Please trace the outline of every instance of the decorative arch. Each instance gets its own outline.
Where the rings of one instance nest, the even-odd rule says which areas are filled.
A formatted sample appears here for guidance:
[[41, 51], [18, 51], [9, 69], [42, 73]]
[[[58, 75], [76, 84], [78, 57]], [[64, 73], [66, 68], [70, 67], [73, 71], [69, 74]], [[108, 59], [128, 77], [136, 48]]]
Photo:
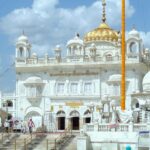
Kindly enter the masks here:
[[103, 54], [105, 56], [109, 55], [113, 56], [113, 53], [110, 51], [108, 51]]
[[110, 52], [106, 52], [104, 55], [104, 56], [107, 62], [108, 61], [112, 61], [113, 57], [113, 54]]
[[57, 124], [58, 122], [57, 127], [58, 125], [58, 130], [65, 130], [65, 123], [66, 125], [65, 119], [66, 115], [64, 111], [63, 110], [59, 110], [56, 114], [57, 120]]
[[137, 53], [137, 49], [138, 51], [137, 47], [137, 43], [134, 41], [132, 41], [129, 45], [129, 49], [131, 53]]
[[131, 105], [132, 109], [139, 108], [140, 106], [139, 100], [135, 98], [134, 98], [131, 103]]
[[84, 113], [84, 115], [88, 115], [92, 113], [91, 112], [88, 108]]
[[32, 112], [36, 112], [41, 116], [43, 116], [43, 110], [42, 112], [41, 108], [37, 107], [28, 107], [25, 111], [25, 117], [28, 113]]
[[29, 112], [25, 115], [25, 119], [27, 119], [37, 116], [41, 116], [41, 114], [39, 112], [35, 111], [31, 111]]
[[70, 112], [70, 117], [79, 117], [80, 115], [80, 113], [78, 111], [74, 110]]
[[132, 39], [134, 38], [130, 39], [127, 41], [127, 53], [130, 54], [134, 54], [139, 53], [139, 49], [140, 41], [136, 39]]
[[90, 123], [91, 121], [91, 112], [88, 108], [84, 113], [83, 119], [84, 118], [83, 122], [86, 124], [86, 123]]
[[66, 115], [64, 111], [62, 110], [61, 110], [57, 112], [56, 115], [58, 117], [65, 117]]

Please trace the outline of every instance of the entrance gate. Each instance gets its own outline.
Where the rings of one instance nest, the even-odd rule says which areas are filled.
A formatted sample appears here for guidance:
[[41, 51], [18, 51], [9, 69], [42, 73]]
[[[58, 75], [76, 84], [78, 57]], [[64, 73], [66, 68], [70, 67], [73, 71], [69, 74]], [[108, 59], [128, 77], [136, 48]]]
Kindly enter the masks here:
[[30, 111], [32, 112], [27, 113], [25, 117], [25, 120], [28, 121], [31, 117], [35, 125], [35, 129], [40, 128], [38, 127], [42, 127], [42, 117], [39, 113], [35, 111]]
[[74, 130], [79, 130], [80, 127], [79, 122], [80, 118], [79, 117], [79, 112], [75, 110], [70, 113], [71, 121], [70, 119], [71, 123], [71, 129]]
[[59, 130], [65, 130], [65, 112], [63, 111], [59, 111], [58, 110], [57, 115], [58, 129]]
[[91, 113], [88, 109], [86, 112], [85, 110], [84, 117], [84, 123], [90, 123], [91, 121]]

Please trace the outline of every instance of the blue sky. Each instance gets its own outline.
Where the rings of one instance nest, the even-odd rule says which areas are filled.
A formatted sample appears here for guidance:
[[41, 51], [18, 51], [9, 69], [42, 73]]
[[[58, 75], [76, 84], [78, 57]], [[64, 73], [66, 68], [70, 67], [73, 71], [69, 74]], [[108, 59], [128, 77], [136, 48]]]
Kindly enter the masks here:
[[[12, 65], [14, 61], [15, 49], [15, 42], [17, 38], [21, 33], [23, 29], [28, 36], [31, 42], [33, 47], [33, 51], [39, 53], [39, 55], [43, 55], [47, 51], [51, 56], [53, 47], [57, 44], [60, 44], [63, 48], [68, 40], [73, 37], [75, 32], [80, 32], [82, 37], [86, 31], [87, 32], [99, 25], [101, 16], [101, 6], [99, 2], [100, 1], [88, 0], [28, 0], [0, 0], [0, 64], [0, 90], [7, 91], [12, 91], [15, 86], [15, 69]], [[150, 11], [149, 7], [150, 5], [150, 1], [136, 0], [126, 0], [128, 4], [127, 5], [127, 30], [129, 31], [133, 25], [140, 31], [143, 38], [146, 46], [150, 47], [149, 41], [150, 37], [150, 20], [149, 22]], [[121, 0], [107, 0], [107, 19], [110, 26], [117, 29], [120, 29], [120, 19], [119, 21], [120, 13], [119, 8]]]

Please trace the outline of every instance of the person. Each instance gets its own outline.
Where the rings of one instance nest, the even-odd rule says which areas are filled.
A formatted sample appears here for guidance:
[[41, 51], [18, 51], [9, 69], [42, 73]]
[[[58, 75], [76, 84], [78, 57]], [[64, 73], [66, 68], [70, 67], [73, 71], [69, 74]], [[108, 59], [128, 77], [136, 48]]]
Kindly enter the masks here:
[[13, 123], [13, 119], [12, 117], [9, 121], [10, 132], [14, 131], [13, 130], [14, 122]]
[[26, 122], [22, 120], [21, 123], [21, 132], [25, 134], [26, 132]]
[[5, 120], [4, 125], [6, 134], [7, 133], [9, 132], [9, 124], [8, 120]]
[[35, 127], [34, 123], [31, 118], [28, 122], [29, 133], [32, 134], [32, 128]]
[[24, 133], [24, 129], [23, 120], [21, 120], [21, 133]]

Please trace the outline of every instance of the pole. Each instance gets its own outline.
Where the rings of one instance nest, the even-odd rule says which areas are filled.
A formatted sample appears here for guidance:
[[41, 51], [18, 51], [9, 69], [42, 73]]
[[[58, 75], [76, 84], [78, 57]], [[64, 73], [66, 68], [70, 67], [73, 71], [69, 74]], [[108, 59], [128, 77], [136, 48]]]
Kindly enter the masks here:
[[16, 148], [16, 140], [15, 138], [14, 145], [14, 149], [16, 150], [17, 146]]
[[48, 138], [46, 144], [47, 150], [48, 150]]
[[125, 0], [122, 0], [122, 39], [121, 43], [122, 41], [121, 48], [121, 52], [122, 60], [121, 71], [122, 75], [121, 84], [121, 109], [124, 110], [125, 110], [125, 105], [126, 91], [126, 87], [125, 72], [126, 72], [125, 68], [126, 70], [125, 65], [125, 57], [126, 59], [125, 54], [125, 46], [126, 48], [125, 41]]
[[55, 142], [54, 148], [55, 146], [55, 150], [56, 150], [57, 146], [56, 144], [57, 144], [56, 140], [58, 139], [55, 139], [54, 144]]
[[26, 139], [25, 137], [24, 142], [24, 150], [27, 150]]

